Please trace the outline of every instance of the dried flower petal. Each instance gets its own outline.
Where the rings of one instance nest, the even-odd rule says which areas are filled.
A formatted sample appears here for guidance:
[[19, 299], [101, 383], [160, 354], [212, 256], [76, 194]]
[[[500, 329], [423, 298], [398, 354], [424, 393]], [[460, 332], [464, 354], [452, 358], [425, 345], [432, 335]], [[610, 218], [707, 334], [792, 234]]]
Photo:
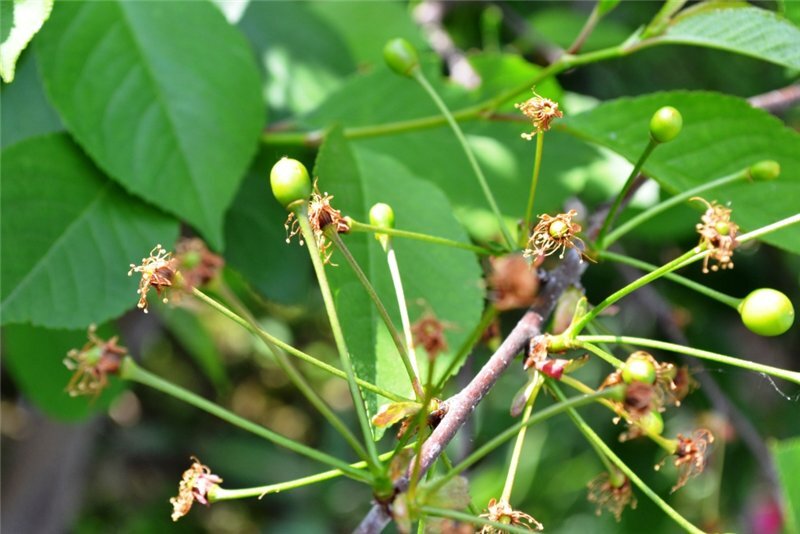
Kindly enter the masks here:
[[65, 390], [72, 396], [85, 395], [92, 395], [95, 399], [108, 384], [108, 375], [118, 373], [122, 359], [127, 353], [127, 349], [117, 345], [118, 337], [114, 337], [107, 341], [96, 336], [96, 325], [90, 325], [87, 334], [89, 340], [80, 350], [76, 349], [70, 350], [63, 362], [68, 369], [75, 371]]
[[149, 256], [142, 259], [141, 265], [130, 264], [130, 269], [127, 275], [132, 276], [134, 272], [141, 273], [141, 277], [138, 290], [139, 299], [137, 306], [146, 313], [148, 312], [148, 306], [146, 297], [150, 287], [154, 287], [159, 297], [163, 297], [163, 302], [168, 302], [167, 296], [161, 296], [166, 290], [172, 286], [177, 270], [177, 260], [172, 257], [172, 253], [167, 251], [159, 244], [150, 251]]
[[[739, 226], [730, 220], [731, 210], [714, 202], [710, 203], [700, 197], [694, 197], [690, 200], [698, 200], [704, 203], [707, 208], [696, 228], [700, 236], [699, 246], [707, 248], [709, 252], [704, 258], [703, 269], [704, 273], [721, 269], [733, 269], [732, 255], [734, 250], [739, 244], [737, 238]], [[718, 263], [709, 267], [709, 260], [714, 260]]]
[[[545, 214], [539, 216], [539, 221], [535, 227], [528, 241], [524, 254], [526, 258], [537, 258], [541, 256], [549, 256], [561, 250], [559, 257], [563, 258], [567, 248], [575, 248], [584, 256], [585, 243], [575, 235], [581, 231], [581, 226], [571, 220], [578, 215], [576, 210], [569, 210], [569, 212], [556, 215], [555, 217]], [[580, 247], [576, 247], [576, 242], [580, 243]]]
[[422, 346], [428, 354], [429, 358], [433, 359], [440, 353], [448, 350], [448, 345], [444, 333], [446, 325], [437, 318], [431, 312], [427, 312], [411, 326], [411, 329], [415, 345]]
[[628, 505], [632, 509], [636, 509], [637, 501], [633, 494], [630, 482], [624, 475], [617, 475], [623, 478], [622, 484], [614, 485], [608, 472], [604, 472], [588, 483], [588, 501], [597, 505], [596, 511], [596, 515], [600, 516], [604, 509], [612, 513], [619, 523], [623, 511]]
[[[498, 501], [492, 497], [488, 504], [488, 512], [479, 515], [493, 521], [515, 526], [520, 525], [529, 529], [540, 531], [544, 529], [543, 525], [530, 515], [520, 511], [514, 511], [507, 501]], [[493, 534], [502, 532], [503, 531], [491, 526], [487, 525], [480, 530], [480, 534]]]
[[209, 492], [223, 481], [219, 476], [212, 474], [210, 468], [204, 465], [195, 457], [191, 457], [193, 462], [189, 469], [185, 471], [179, 484], [179, 491], [176, 497], [170, 498], [170, 502], [173, 506], [172, 520], [176, 521], [187, 514], [195, 501], [207, 506], [209, 505], [208, 496]]
[[532, 121], [533, 132], [520, 134], [523, 139], [530, 140], [538, 133], [549, 131], [552, 120], [563, 117], [563, 112], [559, 110], [559, 104], [549, 99], [542, 97], [533, 91], [534, 96], [522, 103], [515, 104], [516, 108]]
[[686, 484], [689, 479], [702, 473], [707, 463], [707, 453], [709, 446], [714, 440], [712, 433], [706, 429], [698, 429], [693, 434], [691, 438], [678, 434], [677, 438], [678, 442], [675, 453], [674, 465], [678, 468], [679, 474], [677, 482], [671, 491], [674, 492]]

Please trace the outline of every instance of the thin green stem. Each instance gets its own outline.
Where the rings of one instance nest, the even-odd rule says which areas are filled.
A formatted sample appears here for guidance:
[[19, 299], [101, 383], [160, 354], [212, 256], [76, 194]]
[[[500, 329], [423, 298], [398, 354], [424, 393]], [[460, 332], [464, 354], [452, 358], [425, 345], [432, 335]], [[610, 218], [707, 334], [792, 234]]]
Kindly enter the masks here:
[[610, 353], [593, 344], [587, 342], [580, 345], [616, 368], [621, 369], [624, 365], [624, 363]]
[[445, 371], [436, 387], [436, 392], [441, 392], [447, 381], [454, 372], [459, 367], [494, 319], [497, 317], [498, 311], [491, 302], [486, 308], [479, 322], [468, 337], [464, 341]]
[[[256, 497], [260, 499], [266, 495], [278, 493], [314, 484], [320, 482], [340, 477], [345, 473], [338, 469], [334, 469], [312, 475], [291, 480], [279, 483], [247, 488], [235, 489], [227, 489], [218, 486], [208, 492], [209, 502], [214, 502], [249, 498]], [[366, 460], [350, 464], [351, 468], [362, 469], [368, 466]], [[379, 456], [382, 461], [391, 458], [393, 452], [390, 451]]]
[[[704, 285], [679, 275], [672, 273], [666, 273], [664, 277], [720, 302], [737, 310], [741, 300], [710, 288]], [[646, 271], [652, 271], [658, 268], [657, 266], [623, 255], [606, 250], [598, 252], [598, 256], [603, 259], [606, 259], [631, 266]]]
[[389, 236], [407, 238], [434, 244], [471, 251], [477, 254], [486, 256], [491, 255], [499, 255], [500, 251], [492, 251], [486, 248], [471, 244], [416, 232], [391, 228], [384, 228], [364, 223], [348, 218], [351, 232], [370, 232], [378, 234], [385, 234]]
[[524, 247], [529, 236], [528, 235], [531, 229], [531, 220], [532, 222], [535, 195], [538, 185], [543, 149], [544, 132], [543, 131], [536, 134], [536, 144], [533, 171], [527, 206], [524, 220], [522, 230], [520, 234], [520, 245]]
[[413, 76], [429, 95], [446, 119], [461, 146], [478, 181], [485, 197], [498, 222], [503, 237], [509, 250], [514, 249], [514, 243], [510, 233], [505, 223], [501, 212], [492, 193], [484, 174], [463, 132], [445, 103], [441, 98], [425, 76], [422, 69], [418, 68], [413, 71]]
[[520, 429], [540, 422], [563, 412], [570, 408], [579, 407], [593, 402], [599, 399], [619, 395], [620, 386], [615, 386], [590, 394], [577, 396], [565, 401], [550, 406], [534, 414], [526, 421], [516, 423], [484, 444], [455, 466], [447, 473], [432, 483], [430, 491], [434, 491], [444, 486], [447, 482], [473, 465], [507, 441], [516, 436]]
[[[636, 475], [602, 440], [573, 408], [567, 408], [570, 414], [578, 427], [593, 444], [593, 446], [609, 459], [621, 471], [646, 495], [672, 519], [688, 532], [699, 534], [704, 532], [692, 524], [671, 507]], [[552, 384], [552, 390], [556, 396], [560, 401], [564, 402], [567, 399], [556, 385]]]
[[[522, 426], [519, 430], [517, 435], [510, 462], [504, 487], [500, 499], [501, 502], [510, 502], [511, 494], [522, 451], [527, 430], [527, 426]], [[544, 378], [537, 371], [531, 384], [531, 388], [521, 420], [522, 424], [526, 422], [530, 419], [536, 398], [544, 382]]]
[[595, 5], [579, 33], [571, 45], [566, 49], [568, 53], [573, 54], [577, 53], [582, 47], [590, 35], [601, 18], [599, 10], [600, 2], [595, 4]]
[[800, 385], [800, 372], [786, 370], [762, 364], [717, 353], [671, 343], [643, 338], [627, 336], [599, 336], [576, 336], [575, 341], [580, 347], [587, 343], [595, 342], [616, 343], [627, 343], [643, 347], [648, 347], [673, 352], [680, 353], [745, 369], [774, 376]]
[[370, 297], [389, 332], [399, 353], [418, 400], [424, 399], [425, 395], [416, 370], [416, 362], [412, 362], [407, 347], [391, 319], [379, 296], [354, 257], [339, 235], [334, 225], [329, 225], [324, 231], [326, 236], [330, 239], [343, 255]]
[[[192, 291], [193, 295], [233, 321], [239, 324], [260, 338], [280, 348], [290, 354], [336, 377], [347, 380], [347, 373], [293, 347], [258, 327], [252, 325], [237, 314], [198, 289], [193, 287]], [[358, 384], [365, 389], [396, 402], [410, 402], [411, 399], [396, 394], [356, 377]]]
[[[294, 385], [331, 425], [353, 449], [362, 460], [366, 460], [368, 454], [356, 437], [320, 396], [308, 383], [281, 349], [265, 339], [259, 338], [274, 356], [276, 362]], [[248, 309], [242, 304], [238, 298], [223, 281], [219, 286], [220, 293], [254, 329], [258, 329], [257, 322]]]
[[490, 526], [499, 531], [520, 534], [531, 534], [531, 528], [524, 528], [494, 521], [478, 516], [471, 515], [464, 512], [449, 509], [427, 506], [422, 506], [418, 509], [421, 513], [432, 516], [447, 518], [478, 525]]
[[395, 291], [397, 302], [400, 313], [402, 326], [408, 353], [409, 360], [413, 370], [413, 376], [419, 383], [419, 373], [411, 325], [398, 263], [394, 249], [392, 245], [391, 238], [387, 237], [385, 241], [385, 249], [387, 261], [392, 281]]
[[762, 237], [768, 234], [782, 229], [795, 224], [800, 223], [800, 213], [780, 220], [760, 228], [744, 234], [738, 237], [738, 241], [742, 243]]
[[651, 137], [645, 149], [633, 168], [621, 190], [617, 195], [612, 206], [609, 210], [598, 234], [596, 240], [597, 248], [602, 249], [606, 249], [605, 237], [611, 226], [616, 218], [618, 211], [623, 201], [627, 196], [644, 163], [658, 144]]
[[748, 169], [747, 169], [710, 181], [669, 198], [649, 208], [628, 220], [620, 225], [606, 236], [602, 244], [606, 249], [623, 236], [641, 224], [670, 208], [682, 203], [705, 192], [749, 177]]
[[381, 469], [373, 436], [362, 393], [359, 388], [350, 355], [339, 320], [334, 301], [325, 270], [306, 211], [306, 206], [304, 205], [294, 212], [301, 229], [318, 281], [336, 345], [345, 371], [356, 414], [363, 434], [370, 461], [371, 469], [375, 472]]
[[138, 366], [132, 358], [128, 357], [123, 360], [120, 376], [124, 379], [136, 382], [150, 387], [209, 413], [231, 424], [254, 434], [275, 444], [312, 459], [340, 470], [346, 475], [357, 480], [371, 483], [371, 477], [362, 471], [335, 457], [297, 442], [268, 429], [247, 420], [187, 390], [153, 374]]
[[647, 284], [669, 272], [683, 266], [684, 263], [698, 255], [700, 248], [696, 247], [655, 270], [643, 276], [610, 295], [584, 315], [576, 324], [570, 327], [570, 331], [573, 336], [579, 334], [586, 324], [592, 321], [604, 310], [622, 298], [639, 288]]

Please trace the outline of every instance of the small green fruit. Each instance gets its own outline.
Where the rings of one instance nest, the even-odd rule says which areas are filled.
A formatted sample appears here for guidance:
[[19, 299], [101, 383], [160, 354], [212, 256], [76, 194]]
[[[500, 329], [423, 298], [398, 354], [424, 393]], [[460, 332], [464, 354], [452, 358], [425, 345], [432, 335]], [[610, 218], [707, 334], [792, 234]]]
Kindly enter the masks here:
[[270, 182], [273, 194], [278, 201], [289, 210], [292, 204], [301, 201], [306, 201], [311, 194], [311, 183], [307, 169], [302, 163], [294, 159], [284, 157], [273, 166], [270, 175]]
[[665, 106], [656, 111], [652, 117], [650, 123], [650, 135], [653, 140], [658, 143], [665, 143], [670, 141], [677, 137], [682, 128], [682, 117], [679, 111], [673, 107], [669, 106]]
[[389, 67], [398, 74], [405, 76], [411, 76], [413, 70], [419, 66], [419, 57], [415, 47], [405, 39], [401, 38], [396, 38], [387, 42], [383, 50], [384, 59]]
[[370, 224], [377, 227], [390, 229], [394, 228], [395, 218], [393, 210], [388, 204], [382, 203], [376, 203], [369, 211]]
[[765, 160], [752, 165], [749, 170], [749, 174], [752, 179], [758, 181], [768, 181], [776, 179], [780, 174], [781, 169], [779, 163], [773, 160]]
[[664, 424], [662, 414], [655, 410], [652, 410], [639, 419], [638, 422], [642, 429], [649, 434], [661, 435], [664, 429]]
[[657, 374], [656, 369], [653, 363], [652, 356], [642, 351], [637, 351], [630, 355], [626, 361], [622, 371], [622, 377], [625, 383], [629, 384], [633, 382], [641, 382], [651, 384], [655, 382]]
[[765, 336], [776, 336], [784, 333], [792, 326], [794, 319], [794, 310], [791, 302], [786, 295], [779, 291], [768, 288], [761, 288], [752, 292], [742, 300], [739, 306], [739, 312], [743, 322], [747, 328], [756, 333]]

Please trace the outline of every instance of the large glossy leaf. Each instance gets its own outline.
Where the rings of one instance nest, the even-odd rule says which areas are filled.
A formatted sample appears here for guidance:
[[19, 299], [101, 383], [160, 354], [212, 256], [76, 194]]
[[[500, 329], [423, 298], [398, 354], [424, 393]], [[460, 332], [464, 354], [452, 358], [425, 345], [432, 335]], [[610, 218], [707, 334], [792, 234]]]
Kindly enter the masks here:
[[[388, 157], [362, 148], [355, 153], [337, 129], [329, 135], [320, 152], [315, 171], [321, 189], [334, 195], [333, 204], [344, 213], [362, 221], [366, 220], [369, 209], [375, 202], [387, 202], [394, 208], [397, 227], [464, 241], [466, 234], [452, 216], [448, 201], [437, 188], [417, 178], [400, 163]], [[463, 250], [440, 247], [416, 241], [395, 239], [394, 243], [412, 323], [428, 311], [448, 325], [445, 334], [451, 349], [436, 359], [437, 376], [444, 372], [459, 346], [479, 320], [484, 296], [479, 265], [474, 254]], [[334, 252], [333, 259], [339, 267], [328, 267], [327, 272], [335, 292], [336, 304], [358, 375], [399, 394], [411, 395], [410, 381], [387, 331], [368, 296], [340, 254]], [[342, 237], [373, 284], [399, 329], [399, 313], [384, 251], [372, 235], [356, 233]], [[368, 403], [371, 415], [376, 412], [377, 398], [369, 394]], [[428, 366], [425, 352], [420, 348], [418, 358], [422, 370]]]
[[60, 5], [37, 40], [40, 64], [47, 91], [68, 129], [99, 166], [127, 189], [193, 224], [215, 248], [221, 248], [223, 215], [233, 198], [256, 146], [263, 117], [258, 70], [244, 39], [212, 4], [205, 2], [170, 2], [146, 3], [113, 1], [99, 2], [68, 2]]
[[[648, 126], [651, 115], [661, 106], [672, 105], [682, 113], [684, 122], [683, 130], [675, 140], [656, 148], [644, 167], [644, 172], [655, 179], [670, 192], [679, 192], [748, 167], [754, 163], [768, 159], [779, 161], [782, 169], [780, 177], [772, 182], [749, 183], [743, 182], [712, 191], [705, 195], [707, 199], [731, 203], [734, 220], [748, 231], [798, 213], [800, 193], [800, 135], [764, 111], [752, 108], [745, 100], [719, 94], [700, 92], [669, 92], [634, 98], [624, 98], [604, 104], [590, 111], [564, 120], [560, 126], [572, 134], [610, 148], [631, 161], [637, 160], [648, 141]], [[800, 228], [796, 226], [765, 236], [762, 240], [800, 254]], [[686, 226], [693, 226], [696, 221], [686, 221]]]
[[170, 217], [126, 194], [120, 187], [106, 179], [64, 133], [24, 141], [5, 150], [2, 155], [2, 186], [0, 201], [2, 221], [0, 251], [2, 258], [2, 302], [0, 309], [3, 323], [28, 323], [55, 328], [82, 328], [91, 322], [99, 323], [120, 314], [135, 305], [137, 281], [125, 275], [130, 263], [136, 262], [157, 243], [171, 244], [177, 236], [179, 224]]
[[711, 9], [696, 9], [678, 17], [667, 29], [665, 33], [648, 42], [652, 44], [684, 44], [716, 48], [750, 56], [795, 69], [800, 69], [800, 29], [785, 19], [769, 11], [753, 7], [724, 7]]
[[16, 63], [19, 56], [50, 15], [55, 0], [15, 0], [2, 2], [2, 15], [0, 25], [2, 29], [0, 40], [0, 76], [5, 83], [10, 83], [14, 80]]
[[[3, 363], [23, 395], [47, 415], [58, 420], [73, 421], [82, 419], [95, 412], [105, 409], [124, 388], [124, 383], [113, 377], [109, 378], [109, 386], [96, 400], [86, 396], [72, 397], [64, 390], [74, 372], [67, 369], [63, 362], [68, 351], [74, 348], [81, 349], [87, 342], [86, 330], [53, 330], [22, 325], [4, 326], [3, 333]], [[109, 339], [113, 334], [110, 328], [99, 328], [98, 335], [103, 339]]]
[[226, 217], [225, 237], [226, 245], [224, 256], [228, 265], [247, 277], [248, 281], [266, 297], [284, 303], [296, 302], [305, 296], [310, 285], [311, 270], [306, 251], [286, 243], [286, 232], [284, 226], [287, 216], [286, 209], [277, 202], [271, 192], [267, 176], [271, 167], [279, 158], [274, 151], [263, 150], [257, 159], [241, 187]]

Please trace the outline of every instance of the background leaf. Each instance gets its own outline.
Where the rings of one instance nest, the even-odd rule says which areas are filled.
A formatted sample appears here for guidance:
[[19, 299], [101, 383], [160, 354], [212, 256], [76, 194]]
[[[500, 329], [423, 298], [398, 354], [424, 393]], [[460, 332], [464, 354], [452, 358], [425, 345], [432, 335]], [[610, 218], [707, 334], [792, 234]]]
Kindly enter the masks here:
[[[86, 330], [53, 330], [22, 325], [5, 326], [3, 330], [4, 365], [25, 397], [50, 417], [64, 421], [76, 421], [107, 408], [125, 387], [125, 382], [111, 377], [109, 386], [95, 401], [89, 396], [72, 397], [64, 390], [74, 372], [67, 369], [63, 363], [68, 351], [74, 348], [81, 348], [87, 341]], [[100, 328], [97, 335], [104, 339], [109, 339], [113, 334], [110, 328]]]
[[211, 3], [164, 2], [153, 4], [110, 1], [104, 2], [70, 2], [59, 6], [45, 31], [37, 39], [39, 58], [47, 92], [69, 130], [100, 167], [127, 189], [196, 226], [214, 248], [221, 249], [223, 216], [234, 195], [256, 146], [263, 117], [257, 68], [244, 39]]
[[15, 0], [2, 2], [2, 26], [0, 48], [0, 75], [5, 83], [11, 83], [14, 79], [16, 62], [22, 52], [50, 15], [55, 0]]
[[[327, 138], [320, 152], [314, 174], [320, 178], [319, 188], [334, 195], [333, 206], [358, 220], [367, 222], [369, 209], [375, 202], [386, 202], [394, 208], [398, 228], [428, 233], [461, 241], [467, 240], [465, 233], [452, 216], [446, 198], [437, 188], [417, 178], [397, 161], [366, 149], [353, 150], [339, 131], [333, 131]], [[448, 326], [445, 333], [450, 349], [436, 358], [437, 379], [448, 365], [460, 345], [480, 319], [484, 295], [481, 279], [481, 270], [474, 254], [461, 250], [435, 246], [412, 240], [394, 239], [394, 243], [412, 323], [429, 310]], [[332, 260], [340, 266], [327, 268], [347, 342], [359, 376], [399, 394], [412, 395], [410, 382], [392, 340], [368, 296], [340, 254], [334, 253]], [[371, 234], [354, 233], [342, 237], [374, 286], [398, 328], [401, 323], [384, 251]], [[419, 348], [418, 355], [422, 377], [426, 376], [427, 361], [424, 350]], [[368, 394], [368, 405], [371, 415], [376, 414], [377, 398]]]
[[[751, 230], [797, 213], [800, 194], [800, 135], [786, 127], [778, 120], [762, 110], [754, 109], [744, 100], [724, 95], [704, 92], [668, 92], [633, 98], [623, 98], [603, 104], [585, 113], [567, 118], [557, 126], [579, 137], [610, 148], [632, 162], [638, 158], [647, 143], [649, 119], [655, 111], [665, 105], [674, 106], [682, 113], [684, 124], [682, 131], [676, 139], [657, 148], [644, 166], [644, 172], [658, 181], [666, 190], [676, 193], [740, 170], [762, 160], [771, 159], [779, 162], [782, 168], [780, 178], [771, 182], [741, 182], [708, 192], [706, 198], [724, 203], [730, 202], [733, 209], [733, 219], [746, 230]], [[800, 254], [800, 228], [796, 226], [764, 236], [763, 241]], [[686, 226], [693, 226], [694, 221], [686, 221]]]
[[800, 487], [797, 483], [797, 474], [800, 469], [800, 438], [791, 439], [773, 443], [771, 448], [775, 461], [776, 469], [784, 492], [785, 514], [784, 521], [787, 534], [800, 532]]
[[129, 196], [102, 175], [65, 134], [59, 134], [27, 140], [5, 150], [2, 155], [3, 184], [0, 199], [2, 221], [0, 251], [2, 258], [2, 324], [27, 322], [53, 328], [83, 328], [91, 322], [99, 323], [116, 316], [135, 305], [137, 280], [126, 275], [129, 264], [138, 261], [158, 242], [170, 246], [177, 237], [178, 223], [171, 218]]
[[732, 8], [702, 9], [677, 17], [664, 34], [652, 39], [651, 44], [684, 44], [716, 48], [750, 56], [795, 69], [800, 69], [800, 30], [795, 25], [770, 11], [753, 7], [734, 7]]

